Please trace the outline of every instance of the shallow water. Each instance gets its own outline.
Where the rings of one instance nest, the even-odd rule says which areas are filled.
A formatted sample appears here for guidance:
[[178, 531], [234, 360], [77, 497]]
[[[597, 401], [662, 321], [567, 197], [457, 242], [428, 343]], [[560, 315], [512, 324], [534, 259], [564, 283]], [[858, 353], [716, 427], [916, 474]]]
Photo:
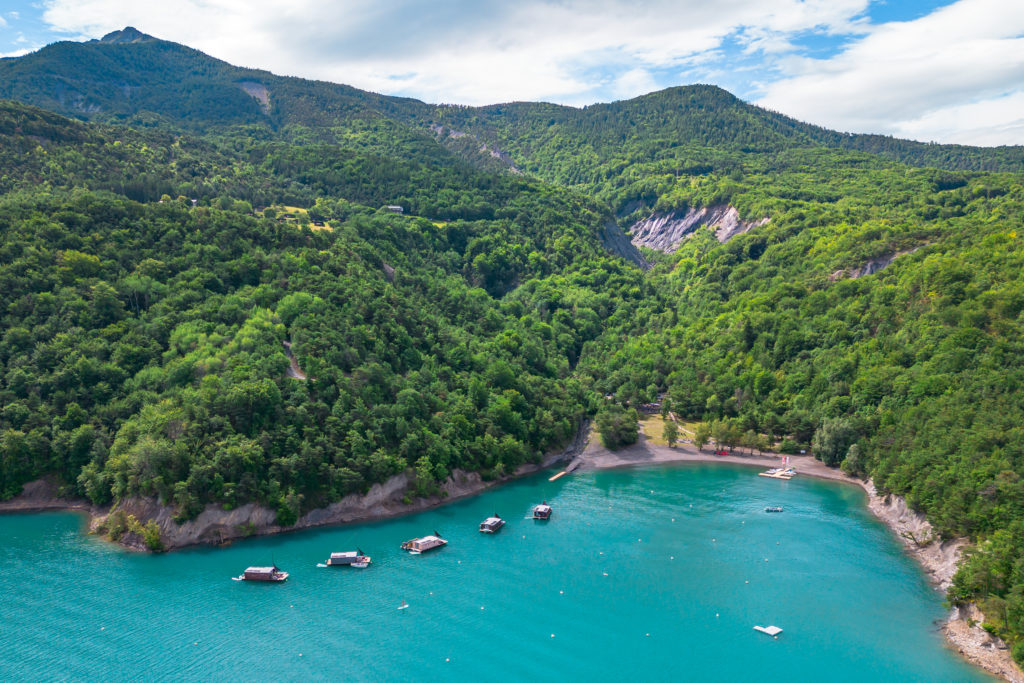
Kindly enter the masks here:
[[[578, 474], [551, 483], [538, 476], [432, 511], [394, 520], [245, 541], [224, 549], [196, 549], [155, 556], [127, 552], [81, 534], [82, 517], [67, 513], [0, 516], [0, 680], [186, 680], [319, 679], [331, 676], [352, 680], [510, 680], [571, 679], [819, 681], [992, 681], [948, 650], [935, 622], [945, 616], [939, 597], [888, 531], [865, 510], [863, 493], [852, 487], [798, 478], [788, 482], [757, 477], [749, 468], [689, 463], [675, 466]], [[275, 562], [292, 576], [286, 584], [266, 585], [230, 581], [248, 565]], [[451, 541], [448, 547], [417, 557], [398, 550], [400, 541], [436, 530]], [[317, 568], [331, 552], [358, 548], [374, 557], [369, 569]], [[509, 521], [500, 534], [478, 534], [477, 523], [497, 511]], [[555, 507], [547, 523], [526, 519], [530, 506], [543, 498]], [[756, 624], [783, 627], [777, 640], [752, 630]], [[764, 514], [765, 505], [782, 505], [784, 513]]]

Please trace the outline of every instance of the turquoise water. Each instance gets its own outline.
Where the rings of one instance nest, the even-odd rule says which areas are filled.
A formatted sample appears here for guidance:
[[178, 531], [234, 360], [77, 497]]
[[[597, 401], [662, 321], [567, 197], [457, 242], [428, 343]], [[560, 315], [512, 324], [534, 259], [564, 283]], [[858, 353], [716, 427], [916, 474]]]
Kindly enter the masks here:
[[[590, 680], [841, 681], [990, 681], [947, 649], [934, 623], [944, 615], [940, 599], [890, 534], [866, 511], [860, 490], [813, 480], [775, 481], [738, 466], [691, 465], [588, 473], [550, 482], [537, 476], [437, 510], [395, 520], [245, 541], [223, 549], [197, 549], [156, 556], [129, 553], [82, 535], [79, 515], [54, 513], [0, 517], [0, 680], [310, 680], [335, 676], [350, 680]], [[230, 581], [248, 565], [275, 562], [292, 575], [286, 584], [266, 585]], [[359, 547], [374, 557], [368, 570], [316, 568], [332, 552]], [[399, 551], [399, 542], [437, 529], [450, 540], [449, 547], [417, 557]], [[494, 537], [477, 533], [478, 522], [496, 511], [510, 522]], [[525, 519], [531, 505], [546, 497], [556, 510], [547, 524]], [[781, 626], [785, 631], [776, 641], [751, 629], [756, 624]], [[765, 514], [765, 505], [784, 505], [784, 514]]]

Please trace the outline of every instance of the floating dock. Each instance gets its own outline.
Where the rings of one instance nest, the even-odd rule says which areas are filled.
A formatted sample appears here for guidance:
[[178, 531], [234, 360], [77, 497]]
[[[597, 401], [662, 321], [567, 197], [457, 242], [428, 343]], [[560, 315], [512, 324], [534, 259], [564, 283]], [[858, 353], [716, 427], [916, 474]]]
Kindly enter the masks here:
[[781, 469], [783, 468], [774, 468], [758, 474], [758, 476], [787, 480], [792, 478], [796, 473], [795, 469], [791, 468]]
[[778, 634], [782, 633], [783, 629], [776, 626], [769, 626], [765, 627], [756, 625], [753, 627], [755, 631], [756, 630], [766, 634], [773, 637], [777, 637]]
[[558, 479], [567, 474], [567, 470], [563, 470], [549, 478], [549, 482], [554, 481]]

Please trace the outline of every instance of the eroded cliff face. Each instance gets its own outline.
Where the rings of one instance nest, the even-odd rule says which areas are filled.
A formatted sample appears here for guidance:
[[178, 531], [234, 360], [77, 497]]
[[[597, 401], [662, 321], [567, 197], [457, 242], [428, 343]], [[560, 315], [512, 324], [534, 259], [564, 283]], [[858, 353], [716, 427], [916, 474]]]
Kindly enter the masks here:
[[901, 496], [891, 495], [881, 496], [875, 490], [873, 483], [869, 480], [865, 487], [869, 494], [869, 508], [875, 515], [889, 526], [918, 559], [933, 582], [944, 592], [951, 586], [953, 577], [958, 567], [963, 549], [969, 543], [963, 538], [942, 540], [922, 513], [912, 510]]
[[[479, 473], [454, 470], [435, 495], [427, 498], [411, 497], [414, 483], [410, 472], [399, 474], [382, 483], [373, 485], [366, 494], [351, 494], [328, 506], [310, 511], [291, 526], [278, 525], [275, 510], [251, 502], [228, 511], [211, 503], [195, 518], [179, 524], [174, 518], [175, 509], [150, 498], [133, 498], [122, 501], [112, 510], [93, 510], [89, 529], [97, 533], [111, 515], [132, 516], [143, 525], [153, 521], [160, 529], [160, 540], [164, 549], [169, 550], [196, 545], [221, 544], [245, 537], [268, 535], [314, 527], [388, 518], [418, 512], [481, 492], [504, 481], [536, 472], [563, 460], [569, 460], [585, 446], [590, 422], [585, 420], [579, 427], [573, 440], [564, 450], [548, 454], [540, 463], [522, 465], [513, 473], [503, 478], [485, 481]], [[126, 533], [117, 540], [123, 546], [146, 551], [143, 539], [138, 533]]]
[[[912, 510], [900, 495], [879, 495], [870, 479], [864, 486], [868, 493], [870, 510], [897, 534], [907, 548], [917, 559], [935, 585], [945, 593], [949, 588], [960, 562], [962, 553], [968, 542], [965, 538], [942, 540], [922, 513]], [[1024, 672], [1016, 665], [1006, 644], [1000, 639], [990, 634], [980, 626], [986, 619], [976, 604], [967, 604], [953, 609], [942, 628], [949, 642], [969, 661], [1012, 683], [1024, 683]]]
[[[251, 502], [228, 511], [210, 503], [196, 518], [179, 523], [174, 520], [174, 508], [160, 504], [156, 499], [136, 498], [124, 500], [109, 514], [95, 515], [90, 524], [92, 530], [98, 530], [110, 514], [131, 515], [142, 522], [154, 521], [160, 528], [161, 541], [166, 551], [194, 545], [223, 544], [239, 538], [267, 535], [321, 526], [387, 518], [425, 510], [442, 503], [479, 492], [497, 482], [484, 482], [479, 474], [456, 471], [441, 485], [439, 495], [405, 501], [413, 481], [406, 472], [375, 485], [365, 494], [352, 494], [326, 507], [313, 510], [298, 519], [294, 525], [285, 527], [278, 524], [275, 510]], [[127, 533], [119, 542], [129, 547], [145, 550], [141, 537]]]
[[719, 241], [724, 243], [735, 236], [767, 223], [769, 219], [765, 218], [755, 221], [741, 221], [737, 208], [726, 205], [709, 206], [665, 213], [656, 212], [636, 223], [630, 229], [632, 243], [638, 247], [643, 246], [667, 253], [672, 253], [679, 247], [680, 243], [699, 228], [705, 226], [712, 230]]

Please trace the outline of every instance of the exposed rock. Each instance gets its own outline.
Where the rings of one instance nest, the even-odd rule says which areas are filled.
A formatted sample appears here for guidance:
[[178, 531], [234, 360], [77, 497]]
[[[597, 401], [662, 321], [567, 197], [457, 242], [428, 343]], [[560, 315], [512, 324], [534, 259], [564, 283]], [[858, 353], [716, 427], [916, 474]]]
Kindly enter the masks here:
[[724, 205], [694, 208], [666, 213], [656, 212], [631, 226], [632, 243], [637, 246], [644, 246], [667, 253], [672, 253], [677, 249], [682, 241], [702, 226], [706, 226], [713, 231], [720, 242], [724, 243], [735, 236], [767, 223], [769, 219], [765, 218], [755, 221], [742, 221], [735, 207]]
[[648, 269], [653, 266], [641, 254], [637, 248], [629, 238], [612, 219], [605, 223], [601, 236], [602, 244], [608, 251], [634, 263], [641, 268]]
[[971, 604], [954, 608], [942, 629], [949, 640], [966, 659], [1008, 681], [1015, 683], [1024, 683], [1024, 674], [1014, 661], [1005, 643], [987, 632], [980, 626], [984, 621], [984, 616], [976, 605]]
[[[89, 528], [95, 532], [111, 512], [118, 511], [134, 516], [142, 525], [153, 519], [161, 529], [161, 539], [166, 550], [201, 544], [218, 544], [245, 537], [267, 535], [321, 526], [382, 519], [421, 511], [479, 493], [506, 480], [532, 473], [574, 456], [583, 446], [590, 423], [584, 421], [572, 442], [564, 450], [549, 454], [539, 463], [522, 465], [510, 476], [485, 482], [479, 473], [455, 470], [439, 488], [439, 494], [428, 498], [414, 498], [407, 503], [413, 481], [409, 473], [403, 473], [372, 486], [366, 494], [352, 494], [329, 506], [308, 512], [292, 526], [284, 527], [277, 524], [275, 511], [255, 503], [248, 503], [232, 510], [226, 510], [211, 503], [195, 518], [179, 524], [174, 519], [174, 508], [149, 498], [124, 499], [114, 510], [93, 513]], [[119, 541], [122, 545], [139, 549], [145, 549], [141, 538], [126, 533]]]
[[138, 30], [134, 27], [128, 26], [121, 30], [108, 33], [98, 40], [93, 40], [88, 42], [98, 42], [110, 44], [126, 44], [155, 41], [155, 38]]
[[292, 346], [290, 341], [283, 341], [282, 344], [283, 345], [285, 354], [289, 361], [289, 366], [286, 370], [286, 374], [289, 378], [307, 381], [307, 375], [300, 367], [293, 353]]
[[511, 156], [495, 145], [482, 140], [476, 135], [457, 130], [438, 124], [430, 124], [429, 129], [439, 138], [442, 143], [453, 140], [459, 140], [466, 138], [479, 143], [479, 147], [475, 150], [477, 154], [497, 160], [509, 171], [516, 174], [521, 174], [521, 170], [517, 168]]
[[89, 502], [84, 500], [64, 498], [60, 496], [60, 487], [57, 481], [51, 477], [44, 478], [27, 483], [23, 487], [22, 492], [17, 496], [9, 500], [0, 502], [0, 512], [22, 512], [65, 509], [91, 510], [92, 506]]
[[[892, 495], [880, 496], [870, 480], [863, 485], [869, 496], [869, 507], [874, 514], [895, 532], [926, 572], [935, 585], [944, 592], [950, 587], [961, 558], [961, 553], [969, 541], [963, 538], [942, 541], [922, 513], [911, 510], [902, 496]], [[1006, 680], [1015, 683], [1024, 683], [1024, 673], [1015, 663], [1005, 643], [979, 626], [986, 619], [976, 605], [970, 604], [953, 610], [943, 625], [943, 630], [948, 639], [967, 660]]]
[[242, 81], [237, 84], [243, 91], [258, 101], [264, 114], [269, 114], [269, 91], [263, 84], [252, 81]]
[[873, 484], [870, 480], [863, 485], [869, 496], [869, 508], [876, 516], [890, 527], [919, 561], [935, 585], [944, 592], [949, 588], [960, 561], [962, 550], [968, 544], [967, 539], [961, 538], [942, 541], [922, 513], [912, 510], [901, 496], [893, 495], [880, 496], [877, 492]]
[[866, 262], [858, 268], [851, 270], [847, 269], [834, 271], [829, 277], [829, 280], [833, 282], [846, 278], [855, 279], [877, 273], [887, 267], [894, 261], [901, 256], [914, 253], [919, 247], [913, 249], [895, 252], [871, 259]]

